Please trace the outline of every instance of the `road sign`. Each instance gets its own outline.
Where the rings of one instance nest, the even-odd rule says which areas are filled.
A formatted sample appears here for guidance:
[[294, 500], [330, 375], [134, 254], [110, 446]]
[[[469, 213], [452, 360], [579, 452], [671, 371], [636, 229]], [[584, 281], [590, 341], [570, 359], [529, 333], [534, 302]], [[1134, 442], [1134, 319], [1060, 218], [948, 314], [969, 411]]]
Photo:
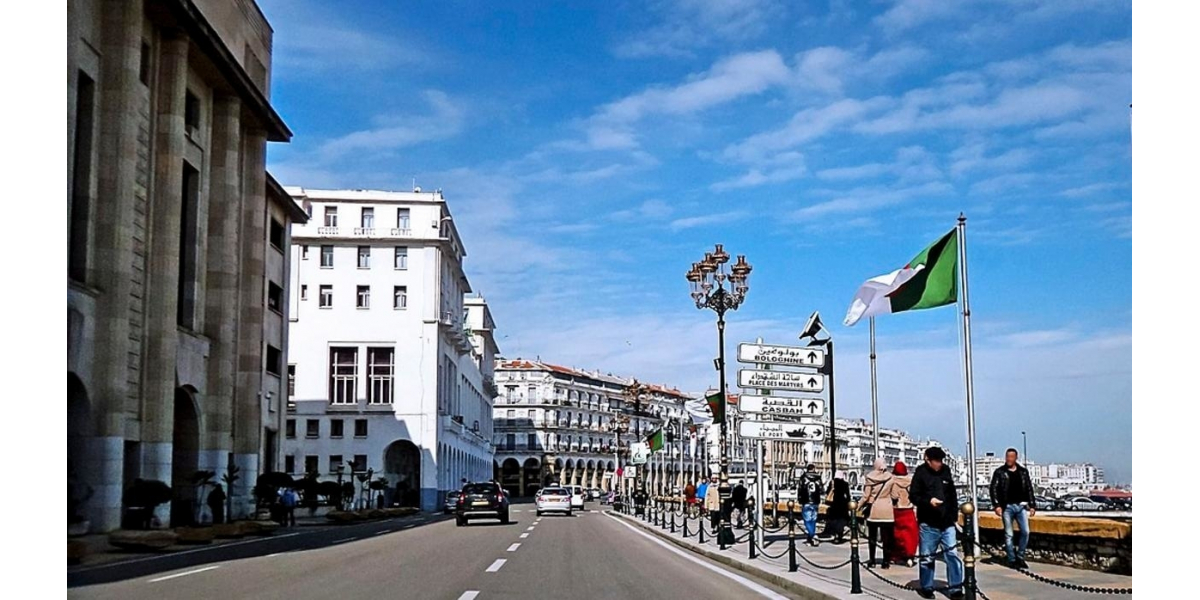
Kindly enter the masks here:
[[627, 479], [631, 479], [636, 478], [636, 473], [637, 467], [632, 465], [623, 467], [623, 478]]
[[738, 373], [739, 386], [743, 388], [750, 388], [799, 391], [806, 392], [820, 392], [824, 390], [825, 384], [825, 376], [821, 374], [816, 374], [781, 371], [773, 371], [749, 369], [741, 369]]
[[825, 365], [825, 351], [820, 348], [815, 348], [745, 343], [740, 343], [738, 347], [738, 354], [737, 358], [738, 362], [787, 366], [794, 367], [807, 367], [818, 368]]
[[821, 424], [791, 423], [782, 422], [742, 421], [739, 426], [739, 435], [744, 438], [753, 439], [785, 440], [790, 441], [820, 441], [824, 439], [825, 426]]
[[648, 444], [640, 442], [630, 444], [630, 465], [640, 465], [645, 464], [649, 461], [650, 451]]
[[825, 401], [821, 399], [774, 396], [765, 396], [742, 394], [740, 398], [740, 408], [743, 412], [785, 417], [819, 417], [825, 415]]

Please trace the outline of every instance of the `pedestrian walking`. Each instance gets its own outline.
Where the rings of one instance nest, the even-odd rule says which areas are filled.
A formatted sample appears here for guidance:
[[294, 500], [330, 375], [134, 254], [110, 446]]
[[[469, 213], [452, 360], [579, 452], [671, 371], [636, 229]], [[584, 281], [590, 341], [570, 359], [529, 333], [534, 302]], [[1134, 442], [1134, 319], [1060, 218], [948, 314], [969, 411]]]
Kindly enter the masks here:
[[706, 495], [709, 486], [708, 479], [703, 479], [696, 489], [696, 500], [702, 514], [706, 513], [705, 503]]
[[[996, 514], [1002, 518], [1005, 536], [1005, 547], [1008, 567], [1025, 569], [1029, 567], [1024, 560], [1029, 537], [1029, 519], [1036, 511], [1034, 489], [1027, 469], [1017, 462], [1018, 454], [1016, 448], [1008, 448], [1005, 455], [1005, 463], [994, 471], [989, 488], [990, 495]], [[1020, 538], [1014, 549], [1013, 519], [1016, 519], [1020, 529]]]
[[689, 481], [683, 490], [684, 504], [681, 509], [685, 510], [690, 514], [697, 500], [697, 488], [693, 482]]
[[718, 486], [718, 479], [714, 476], [706, 492], [704, 504], [710, 520], [710, 525], [713, 530], [717, 529], [720, 523], [721, 513], [721, 504]]
[[206, 501], [212, 515], [213, 524], [220, 524], [224, 523], [224, 512], [226, 495], [221, 484], [215, 484], [213, 489], [208, 495]]
[[919, 570], [920, 588], [917, 593], [924, 598], [934, 598], [935, 555], [943, 553], [946, 564], [949, 597], [956, 600], [965, 597], [962, 589], [963, 575], [963, 563], [955, 549], [956, 543], [958, 508], [957, 494], [951, 470], [944, 463], [945, 451], [935, 446], [925, 449], [925, 463], [915, 469], [910, 490], [910, 499], [916, 508], [919, 531], [920, 566]]
[[909, 491], [912, 479], [904, 462], [897, 462], [893, 469], [893, 475], [891, 487], [890, 500], [894, 507], [894, 544], [889, 550], [891, 561], [897, 564], [904, 564], [909, 567], [913, 567], [919, 540], [919, 530], [913, 505], [910, 500]]
[[877, 458], [874, 463], [872, 472], [866, 476], [862, 500], [864, 513], [867, 522], [869, 549], [869, 566], [875, 566], [877, 545], [882, 551], [881, 568], [886, 569], [890, 568], [890, 550], [893, 544], [894, 509], [891, 498], [893, 483], [893, 474], [888, 471], [885, 462], [882, 458]]
[[820, 475], [813, 464], [808, 464], [804, 475], [801, 480], [798, 492], [798, 501], [802, 507], [802, 516], [806, 533], [807, 543], [812, 546], [819, 546], [816, 534], [816, 528], [823, 487]]
[[850, 519], [849, 503], [851, 499], [849, 486], [845, 479], [845, 472], [837, 471], [833, 480], [829, 485], [826, 497], [826, 503], [828, 507], [826, 511], [826, 528], [822, 534], [823, 538], [832, 539], [835, 544], [844, 543], [846, 528]]
[[731, 494], [733, 509], [737, 510], [736, 525], [737, 528], [743, 528], [744, 525], [747, 502], [748, 490], [741, 481], [733, 489]]
[[298, 497], [295, 491], [290, 487], [284, 489], [281, 496], [282, 516], [282, 525], [293, 528], [296, 524], [295, 519], [295, 508], [298, 503]]

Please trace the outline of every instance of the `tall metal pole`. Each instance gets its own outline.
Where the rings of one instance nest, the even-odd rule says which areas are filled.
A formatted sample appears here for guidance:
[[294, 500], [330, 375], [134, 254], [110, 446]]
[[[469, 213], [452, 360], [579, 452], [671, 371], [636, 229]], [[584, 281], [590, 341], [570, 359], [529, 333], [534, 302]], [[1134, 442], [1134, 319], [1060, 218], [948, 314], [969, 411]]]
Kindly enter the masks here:
[[881, 458], [880, 451], [879, 421], [878, 408], [875, 335], [875, 318], [873, 316], [869, 318], [870, 332], [870, 373], [873, 431], [874, 452], [876, 460]]
[[830, 416], [829, 431], [830, 451], [829, 455], [830, 473], [830, 482], [832, 483], [837, 471], [836, 466], [837, 452], [836, 429], [835, 406], [834, 373], [834, 344], [831, 337], [826, 343], [828, 356], [826, 365], [823, 371], [828, 377], [829, 389], [829, 412]]
[[[966, 225], [966, 216], [960, 213], [958, 220], [958, 241], [960, 280], [962, 291], [962, 312], [964, 336], [964, 361], [966, 396], [968, 423], [968, 439], [970, 488], [972, 504], [977, 501], [977, 482], [975, 422], [971, 344], [970, 313], [965, 229]], [[976, 518], [973, 522], [973, 538], [977, 540], [979, 535], [978, 522]], [[973, 550], [975, 558], [980, 555], [977, 544]]]
[[1022, 453], [1022, 459], [1024, 463], [1029, 463], [1029, 460], [1027, 452], [1027, 442], [1026, 431], [1022, 431], [1023, 444]]
[[718, 543], [723, 550], [726, 545], [733, 545], [733, 536], [730, 523], [729, 504], [731, 496], [731, 489], [729, 481], [728, 428], [729, 413], [727, 403], [728, 396], [726, 389], [724, 329], [725, 331], [724, 311], [724, 298], [725, 292], [723, 287], [719, 287], [715, 294], [721, 297], [717, 307], [719, 352], [718, 356], [720, 401], [722, 409], [722, 419], [720, 425], [719, 449], [720, 455], [720, 481], [718, 491], [721, 504], [720, 512], [721, 518], [718, 536]]

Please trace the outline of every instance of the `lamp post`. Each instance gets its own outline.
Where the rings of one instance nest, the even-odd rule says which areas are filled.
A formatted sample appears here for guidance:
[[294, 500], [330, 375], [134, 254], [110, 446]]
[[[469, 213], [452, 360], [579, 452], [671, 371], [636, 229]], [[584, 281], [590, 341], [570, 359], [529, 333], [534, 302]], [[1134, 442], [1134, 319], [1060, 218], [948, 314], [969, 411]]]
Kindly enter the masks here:
[[[650, 392], [649, 385], [640, 383], [637, 379], [633, 379], [631, 383], [627, 386], [625, 392], [634, 404], [633, 422], [634, 438], [630, 443], [643, 443], [641, 427], [641, 418], [643, 398]], [[635, 506], [639, 506], [645, 493], [644, 487], [645, 483], [642, 465], [638, 465], [635, 481], [635, 491], [639, 499]], [[632, 457], [632, 451], [628, 456]]]
[[[694, 263], [686, 275], [691, 287], [691, 295], [698, 310], [710, 309], [717, 313], [718, 342], [719, 350], [716, 366], [719, 373], [719, 392], [722, 409], [722, 420], [720, 424], [719, 452], [720, 480], [718, 491], [721, 502], [721, 518], [718, 541], [722, 548], [733, 543], [734, 537], [730, 524], [729, 503], [731, 492], [729, 481], [728, 417], [724, 409], [727, 401], [727, 391], [725, 373], [724, 315], [729, 310], [735, 310], [742, 304], [749, 289], [748, 280], [752, 267], [741, 254], [737, 258], [737, 262], [730, 267], [726, 266], [730, 257], [718, 243], [712, 252], [707, 252], [702, 261]], [[728, 281], [729, 289], [724, 285]]]
[[1026, 463], [1030, 462], [1027, 455], [1027, 442], [1026, 431], [1022, 431], [1023, 444], [1022, 451], [1022, 460]]

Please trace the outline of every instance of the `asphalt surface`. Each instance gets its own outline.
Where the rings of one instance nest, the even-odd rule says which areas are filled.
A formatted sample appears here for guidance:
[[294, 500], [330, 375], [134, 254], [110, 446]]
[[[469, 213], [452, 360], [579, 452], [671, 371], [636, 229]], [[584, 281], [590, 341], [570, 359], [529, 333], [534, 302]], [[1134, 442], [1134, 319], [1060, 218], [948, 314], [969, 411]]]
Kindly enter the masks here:
[[397, 520], [326, 529], [151, 560], [98, 567], [69, 573], [69, 597], [83, 599], [217, 599], [250, 598], [285, 599], [357, 597], [469, 600], [473, 599], [561, 597], [580, 598], [787, 598], [791, 596], [743, 574], [674, 547], [600, 512], [598, 503], [588, 503], [588, 512], [537, 517], [531, 504], [514, 504], [511, 525], [482, 520], [460, 529], [448, 518], [432, 517], [423, 522]]

